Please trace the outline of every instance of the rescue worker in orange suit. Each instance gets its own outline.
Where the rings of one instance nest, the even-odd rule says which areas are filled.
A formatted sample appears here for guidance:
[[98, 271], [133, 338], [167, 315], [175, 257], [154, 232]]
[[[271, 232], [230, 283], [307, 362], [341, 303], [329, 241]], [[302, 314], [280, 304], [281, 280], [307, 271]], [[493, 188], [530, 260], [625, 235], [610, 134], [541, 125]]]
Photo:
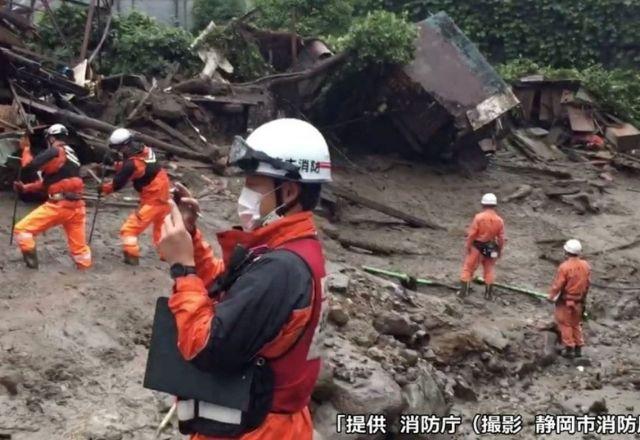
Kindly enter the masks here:
[[[177, 406], [181, 432], [190, 434], [192, 440], [212, 440], [232, 437], [244, 440], [312, 440], [313, 428], [308, 405], [321, 366], [320, 351], [326, 312], [323, 288], [325, 273], [323, 253], [311, 212], [319, 201], [321, 184], [331, 181], [331, 166], [328, 147], [321, 133], [307, 122], [295, 119], [278, 119], [258, 127], [245, 141], [237, 136], [231, 149], [229, 163], [240, 167], [247, 175], [238, 202], [238, 213], [242, 227], [218, 234], [223, 258], [216, 258], [200, 232], [192, 223], [193, 215], [184, 220], [175, 204], [165, 223], [159, 249], [170, 265], [175, 282], [169, 306], [177, 324], [178, 348], [184, 358], [202, 369], [213, 371], [241, 371], [245, 364], [264, 364], [273, 373], [273, 385], [261, 417], [236, 418], [237, 429], [232, 436], [228, 430], [220, 430], [220, 423], [239, 411], [200, 401], [178, 399]], [[180, 207], [198, 205], [183, 192]]]
[[549, 301], [555, 302], [555, 319], [564, 349], [562, 355], [569, 358], [582, 356], [582, 349], [584, 342], [582, 327], [582, 316], [585, 305], [585, 301], [589, 290], [591, 270], [589, 263], [579, 257], [583, 249], [579, 240], [572, 239], [565, 242], [564, 249], [567, 258], [559, 267], [549, 293]]
[[466, 242], [466, 257], [462, 268], [460, 297], [465, 297], [469, 295], [471, 288], [471, 281], [479, 265], [482, 264], [484, 272], [485, 288], [484, 298], [489, 300], [493, 299], [493, 284], [495, 280], [495, 265], [498, 259], [502, 254], [505, 243], [505, 232], [504, 221], [497, 213], [495, 209], [497, 205], [497, 197], [491, 193], [486, 193], [481, 200], [483, 210], [475, 216], [468, 230]]
[[74, 151], [65, 141], [69, 131], [62, 124], [53, 124], [45, 133], [47, 148], [33, 157], [29, 144], [23, 144], [22, 167], [31, 167], [39, 172], [41, 179], [33, 183], [25, 184], [19, 181], [14, 182], [15, 190], [21, 192], [34, 192], [46, 190], [49, 200], [29, 214], [15, 225], [14, 232], [27, 267], [37, 269], [38, 263], [35, 236], [55, 226], [63, 226], [67, 238], [68, 246], [77, 268], [84, 269], [91, 267], [92, 261], [91, 252], [85, 238], [86, 207], [83, 199], [84, 183], [80, 176], [80, 163]]
[[117, 172], [112, 181], [104, 183], [101, 188], [101, 193], [107, 195], [120, 190], [131, 180], [134, 187], [140, 194], [140, 201], [138, 210], [130, 215], [121, 228], [120, 233], [123, 246], [124, 262], [130, 265], [139, 265], [140, 250], [138, 238], [149, 226], [153, 224], [153, 242], [156, 247], [160, 238], [162, 223], [165, 217], [169, 212], [170, 184], [168, 175], [157, 160], [154, 151], [149, 147], [135, 141], [131, 132], [124, 128], [118, 128], [111, 135], [109, 141], [110, 147], [122, 154], [124, 161], [116, 164]]

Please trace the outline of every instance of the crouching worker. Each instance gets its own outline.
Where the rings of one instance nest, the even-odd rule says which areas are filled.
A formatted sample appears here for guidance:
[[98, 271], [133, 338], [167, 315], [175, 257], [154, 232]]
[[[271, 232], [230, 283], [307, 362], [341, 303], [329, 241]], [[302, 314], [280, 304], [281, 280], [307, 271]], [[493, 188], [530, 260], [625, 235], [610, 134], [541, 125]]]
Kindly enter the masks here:
[[573, 239], [567, 241], [564, 246], [566, 259], [559, 267], [549, 293], [549, 301], [555, 302], [555, 319], [564, 349], [562, 355], [569, 358], [582, 357], [582, 349], [584, 342], [582, 327], [582, 318], [586, 297], [589, 290], [591, 269], [589, 263], [580, 258], [582, 247], [580, 241]]
[[[209, 440], [232, 437], [247, 440], [312, 440], [313, 428], [308, 405], [321, 366], [320, 351], [325, 318], [323, 287], [325, 261], [311, 212], [319, 201], [321, 184], [331, 180], [329, 151], [325, 140], [319, 131], [308, 123], [294, 119], [279, 119], [260, 126], [245, 140], [237, 137], [231, 149], [229, 163], [241, 168], [246, 174], [244, 186], [238, 200], [238, 213], [241, 227], [218, 234], [218, 241], [222, 250], [222, 259], [214, 258], [211, 249], [193, 223], [198, 204], [182, 189], [180, 208], [173, 205], [172, 212], [165, 220], [159, 249], [171, 267], [171, 275], [176, 281], [168, 304], [177, 328], [177, 345], [182, 358], [213, 377], [206, 386], [213, 389], [210, 401], [195, 399], [184, 391], [178, 399], [177, 408], [181, 432], [190, 434], [194, 440]], [[247, 377], [254, 377], [250, 386], [240, 386]]]
[[121, 228], [120, 233], [123, 249], [125, 263], [131, 265], [139, 265], [140, 249], [137, 238], [153, 223], [153, 243], [157, 246], [160, 236], [162, 223], [165, 217], [169, 212], [170, 184], [168, 175], [158, 162], [152, 149], [134, 140], [131, 132], [123, 127], [114, 131], [110, 137], [109, 142], [110, 147], [122, 155], [124, 161], [116, 164], [117, 172], [112, 181], [103, 184], [100, 191], [106, 195], [123, 189], [131, 180], [136, 191], [140, 193], [140, 201], [138, 210], [130, 215]]
[[85, 238], [86, 207], [83, 199], [84, 183], [80, 176], [80, 163], [74, 151], [65, 141], [69, 131], [62, 124], [53, 124], [45, 133], [47, 148], [33, 157], [29, 147], [25, 145], [22, 157], [22, 167], [31, 167], [39, 172], [41, 179], [33, 183], [25, 184], [19, 181], [14, 182], [14, 190], [21, 192], [34, 192], [46, 190], [49, 200], [29, 214], [15, 225], [14, 232], [27, 267], [37, 269], [38, 263], [35, 236], [55, 226], [63, 226], [72, 257], [78, 269], [90, 268], [92, 261], [91, 252]]

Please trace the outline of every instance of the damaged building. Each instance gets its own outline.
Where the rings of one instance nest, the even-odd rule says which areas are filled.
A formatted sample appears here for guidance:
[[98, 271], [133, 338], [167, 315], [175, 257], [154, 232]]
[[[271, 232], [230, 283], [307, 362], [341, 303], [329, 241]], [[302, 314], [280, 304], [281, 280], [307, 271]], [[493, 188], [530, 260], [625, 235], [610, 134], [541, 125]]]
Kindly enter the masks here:
[[[348, 114], [341, 113], [341, 119], [354, 122], [342, 127], [339, 133], [352, 143], [363, 145], [369, 150], [385, 152], [392, 151], [435, 159], [474, 158], [482, 163], [482, 152], [478, 143], [485, 138], [491, 138], [496, 128], [496, 121], [519, 103], [515, 95], [475, 46], [445, 13], [439, 13], [418, 24], [418, 33], [414, 60], [406, 66], [397, 66], [381, 79], [369, 83], [373, 98], [364, 112], [371, 117], [363, 119], [355, 111]], [[366, 139], [362, 138], [363, 133], [369, 133]]]

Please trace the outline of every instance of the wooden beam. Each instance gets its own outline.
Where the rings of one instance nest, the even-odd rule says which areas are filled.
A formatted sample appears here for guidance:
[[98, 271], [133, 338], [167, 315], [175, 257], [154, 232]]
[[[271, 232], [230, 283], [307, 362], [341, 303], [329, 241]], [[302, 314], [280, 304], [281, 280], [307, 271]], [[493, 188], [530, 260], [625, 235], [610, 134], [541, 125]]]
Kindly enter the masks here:
[[10, 79], [8, 80], [10, 89], [17, 106], [18, 106], [18, 111], [29, 134], [33, 134], [33, 130], [25, 110], [21, 102], [20, 103], [20, 98], [17, 94], [14, 85], [14, 80]]
[[203, 148], [177, 130], [160, 120], [149, 117], [148, 120], [159, 128], [164, 131], [169, 135], [173, 137], [181, 142], [186, 146], [197, 152], [204, 152]]
[[[45, 113], [67, 121], [72, 125], [76, 125], [80, 127], [94, 129], [103, 133], [108, 134], [112, 133], [117, 127], [100, 120], [76, 114], [72, 112], [48, 105], [40, 101], [35, 101], [27, 98], [19, 97], [19, 101], [33, 110]], [[185, 148], [178, 147], [145, 134], [138, 132], [132, 130], [136, 139], [164, 151], [184, 158], [197, 160], [209, 163], [213, 161], [209, 156], [202, 153], [194, 152]]]
[[90, 0], [88, 11], [87, 18], [85, 25], [84, 35], [82, 45], [80, 51], [80, 62], [86, 59], [87, 55], [88, 47], [91, 34], [92, 25], [93, 17], [95, 10], [96, 4], [96, 0]]
[[339, 242], [344, 248], [356, 248], [365, 250], [377, 255], [391, 255], [395, 254], [416, 255], [425, 255], [425, 253], [410, 249], [387, 245], [367, 240], [350, 237], [344, 237], [336, 231], [331, 228], [322, 228], [322, 231], [330, 238]]
[[154, 77], [153, 82], [153, 84], [136, 106], [126, 118], [127, 123], [130, 123], [136, 116], [139, 111], [149, 98], [152, 93], [157, 87], [157, 82]]
[[413, 227], [424, 227], [439, 230], [445, 230], [447, 228], [430, 220], [420, 218], [412, 215], [400, 210], [365, 197], [359, 195], [349, 190], [338, 187], [333, 184], [329, 184], [328, 186], [330, 190], [338, 196], [346, 199], [358, 204], [386, 214], [392, 217], [401, 219], [409, 225]]

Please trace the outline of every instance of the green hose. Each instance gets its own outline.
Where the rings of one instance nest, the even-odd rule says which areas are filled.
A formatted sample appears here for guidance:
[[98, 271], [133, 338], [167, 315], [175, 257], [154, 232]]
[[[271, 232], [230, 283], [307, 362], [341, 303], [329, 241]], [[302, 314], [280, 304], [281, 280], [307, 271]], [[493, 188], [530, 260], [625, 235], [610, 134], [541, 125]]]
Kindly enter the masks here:
[[[547, 300], [548, 296], [540, 292], [530, 289], [499, 283], [494, 283], [493, 286], [512, 291], [526, 294], [530, 296], [545, 300]], [[483, 277], [476, 277], [473, 281], [479, 284], [485, 284]]]
[[[403, 273], [380, 269], [368, 266], [362, 266], [362, 269], [366, 272], [373, 274], [380, 275], [384, 275], [398, 279], [403, 281], [408, 282], [413, 278], [407, 274]], [[422, 278], [414, 278], [415, 282], [420, 285], [445, 287], [450, 289], [457, 290], [456, 286], [452, 286], [445, 283], [440, 282]]]

